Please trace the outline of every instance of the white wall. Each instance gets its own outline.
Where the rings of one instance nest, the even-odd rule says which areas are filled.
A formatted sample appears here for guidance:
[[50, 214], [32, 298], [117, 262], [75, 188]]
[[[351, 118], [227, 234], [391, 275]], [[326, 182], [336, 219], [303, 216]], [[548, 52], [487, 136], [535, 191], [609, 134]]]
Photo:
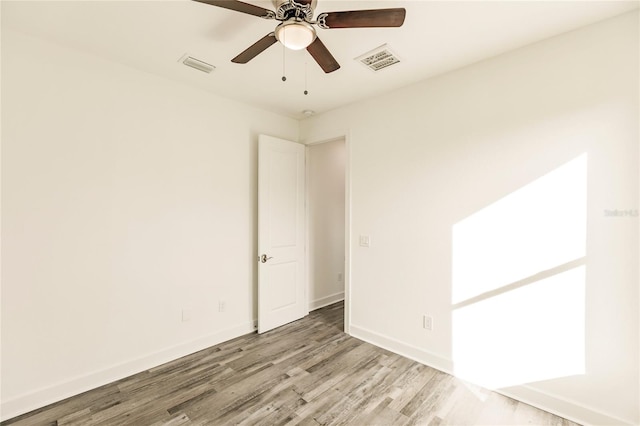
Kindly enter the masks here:
[[[297, 140], [297, 122], [3, 29], [2, 52], [2, 419], [251, 330], [255, 311], [255, 242], [256, 133]], [[586, 249], [584, 372], [500, 390], [586, 423], [638, 423], [638, 218], [605, 217], [605, 209], [638, 209], [638, 14], [629, 14], [450, 73], [367, 102], [363, 102], [301, 122], [304, 141], [325, 140], [340, 134], [349, 135], [352, 206], [352, 333], [444, 369], [454, 370], [452, 319], [452, 227], [582, 154], [588, 153]], [[421, 328], [423, 313], [434, 316], [433, 332]], [[372, 236], [369, 250], [356, 245], [360, 233]], [[183, 308], [191, 312], [190, 322], [180, 321]], [[220, 300], [226, 300], [226, 313], [216, 312]], [[548, 306], [535, 306], [544, 319]]]
[[[253, 330], [256, 313], [256, 239], [257, 133], [264, 133], [296, 141], [298, 121], [216, 97], [198, 90], [14, 32], [2, 29], [2, 73], [2, 415], [3, 419]], [[217, 312], [220, 299], [226, 302], [226, 312]], [[192, 316], [189, 322], [182, 322], [183, 308]]]
[[[349, 139], [352, 229], [351, 298], [351, 333], [442, 369], [459, 373], [464, 355], [472, 359], [470, 373], [488, 373], [493, 377], [512, 372], [498, 388], [503, 392], [586, 424], [639, 424], [638, 217], [607, 217], [605, 210], [634, 210], [639, 208], [638, 13], [634, 12], [508, 53], [371, 100], [344, 107], [301, 122], [301, 141], [312, 142], [345, 133]], [[471, 218], [487, 225], [476, 230], [478, 238], [465, 239], [472, 246], [470, 262], [486, 258], [490, 268], [455, 271], [461, 238], [454, 246], [453, 233]], [[475, 331], [465, 337], [454, 319], [468, 306], [480, 311], [489, 306], [500, 308], [470, 325]], [[474, 297], [454, 301], [454, 282], [471, 270], [471, 281], [465, 284]], [[510, 281], [501, 282], [484, 279], [512, 268], [521, 263]], [[533, 342], [539, 357], [524, 364], [522, 346]], [[422, 329], [422, 314], [433, 316], [434, 331]], [[358, 247], [358, 235], [370, 235], [371, 248]], [[523, 238], [512, 238], [533, 228], [541, 230]], [[565, 257], [548, 264], [551, 251]], [[483, 354], [485, 363], [473, 363], [473, 354]], [[504, 214], [482, 222], [492, 212]], [[462, 342], [467, 351], [453, 351]], [[577, 217], [566, 216], [567, 205]], [[534, 197], [535, 188], [547, 189]], [[563, 225], [578, 233], [570, 236]], [[539, 227], [542, 219], [548, 220], [548, 226]]]
[[309, 237], [308, 253], [309, 259], [309, 309], [313, 310], [344, 299], [345, 231], [345, 140], [341, 139], [309, 146], [307, 150], [308, 198], [307, 200]]

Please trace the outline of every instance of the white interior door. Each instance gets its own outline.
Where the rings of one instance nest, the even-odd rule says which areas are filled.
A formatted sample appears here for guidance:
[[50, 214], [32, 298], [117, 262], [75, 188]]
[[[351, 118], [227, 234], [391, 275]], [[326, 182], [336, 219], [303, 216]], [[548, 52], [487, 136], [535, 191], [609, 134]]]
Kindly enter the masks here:
[[305, 278], [305, 151], [304, 145], [260, 134], [259, 138], [258, 173], [258, 247], [259, 252], [258, 301], [258, 332], [262, 333], [301, 318], [308, 313]]

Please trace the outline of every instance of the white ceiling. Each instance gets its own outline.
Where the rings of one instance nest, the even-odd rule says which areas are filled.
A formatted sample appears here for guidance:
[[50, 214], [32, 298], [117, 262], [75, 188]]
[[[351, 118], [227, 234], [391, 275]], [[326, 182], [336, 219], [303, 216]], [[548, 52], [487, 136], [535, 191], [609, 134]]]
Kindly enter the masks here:
[[[10, 1], [2, 0], [2, 25], [56, 42], [120, 63], [296, 118], [303, 118], [302, 111], [308, 109], [318, 113], [392, 90], [499, 54], [562, 33], [638, 8], [640, 1], [443, 1], [319, 0], [316, 12], [394, 7], [406, 7], [407, 15], [404, 26], [399, 28], [318, 30], [318, 35], [341, 65], [341, 70], [325, 75], [306, 51], [286, 51], [285, 60], [287, 81], [282, 83], [284, 50], [280, 44], [275, 44], [246, 65], [234, 64], [229, 60], [272, 30], [278, 22], [187, 0], [123, 1]], [[401, 63], [374, 73], [353, 59], [386, 42], [401, 59]], [[178, 60], [186, 53], [216, 66], [214, 73], [206, 74], [184, 66]], [[262, 7], [273, 9], [270, 0], [246, 0]], [[309, 95], [304, 96], [305, 74]]]

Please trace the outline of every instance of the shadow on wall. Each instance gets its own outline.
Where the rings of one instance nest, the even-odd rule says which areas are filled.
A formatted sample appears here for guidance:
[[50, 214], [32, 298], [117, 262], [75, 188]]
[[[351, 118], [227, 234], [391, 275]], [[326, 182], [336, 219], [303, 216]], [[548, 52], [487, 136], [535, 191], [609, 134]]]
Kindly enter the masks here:
[[587, 200], [587, 154], [585, 153], [454, 225], [452, 230], [453, 252], [452, 291], [452, 341], [454, 373], [464, 379], [493, 389], [585, 373], [585, 291]]

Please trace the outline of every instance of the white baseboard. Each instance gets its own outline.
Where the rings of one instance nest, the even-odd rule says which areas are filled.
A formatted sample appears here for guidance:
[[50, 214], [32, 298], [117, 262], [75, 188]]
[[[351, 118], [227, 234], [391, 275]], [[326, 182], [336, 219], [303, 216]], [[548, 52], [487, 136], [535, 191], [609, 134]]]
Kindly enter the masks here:
[[[0, 409], [0, 422], [98, 387], [121, 379], [215, 345], [255, 331], [254, 321], [230, 328], [208, 336], [170, 348], [96, 372], [85, 375], [2, 402]], [[523, 385], [495, 391], [509, 397], [544, 410], [580, 424], [589, 425], [631, 425], [635, 423], [562, 398], [534, 388], [530, 386]], [[451, 360], [351, 323], [350, 332], [352, 336], [442, 371], [453, 374], [453, 365]], [[342, 300], [338, 294], [317, 300], [316, 309]]]
[[340, 301], [344, 300], [344, 292], [340, 292], [331, 295], [314, 300], [309, 303], [309, 312], [332, 304]]
[[254, 332], [253, 321], [245, 324], [238, 325], [204, 337], [135, 359], [98, 371], [74, 378], [70, 380], [37, 390], [2, 402], [0, 406], [0, 422], [62, 400], [67, 398], [121, 379], [218, 344], [249, 333]]
[[414, 346], [395, 339], [372, 331], [354, 324], [350, 324], [350, 335], [359, 339], [388, 350], [439, 370], [447, 373], [452, 374], [452, 361], [448, 359], [420, 348]]
[[[631, 426], [636, 423], [593, 409], [575, 401], [571, 401], [556, 395], [551, 394], [527, 385], [521, 385], [503, 389], [495, 389], [496, 392], [585, 426], [609, 426], [613, 425], [626, 426]], [[372, 331], [360, 326], [351, 324], [349, 334], [357, 338], [431, 367], [455, 376], [453, 372], [453, 361], [449, 359], [395, 339]]]
[[497, 389], [493, 391], [564, 418], [573, 422], [587, 426], [629, 426], [638, 425], [635, 422], [618, 418], [610, 414], [604, 413], [579, 403], [575, 401], [571, 401], [559, 396], [548, 393], [527, 385], [523, 385], [505, 389]]

